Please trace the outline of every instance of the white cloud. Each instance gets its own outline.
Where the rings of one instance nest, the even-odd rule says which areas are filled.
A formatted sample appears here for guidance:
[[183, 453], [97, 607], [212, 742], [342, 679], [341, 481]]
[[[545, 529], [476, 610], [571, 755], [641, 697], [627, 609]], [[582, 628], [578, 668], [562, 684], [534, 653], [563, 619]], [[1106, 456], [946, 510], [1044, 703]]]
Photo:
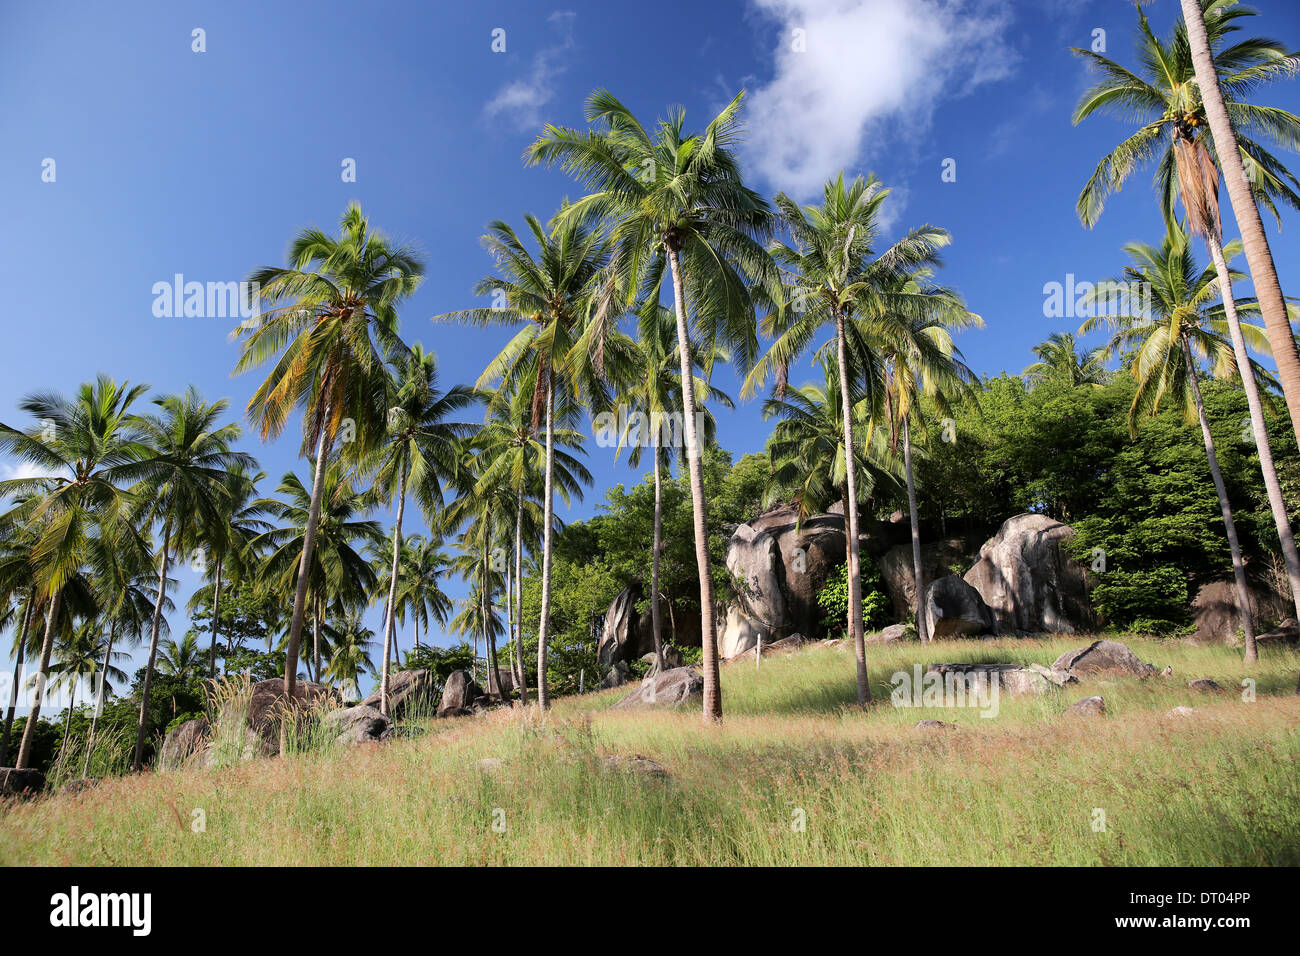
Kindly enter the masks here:
[[0, 480], [9, 480], [40, 477], [56, 477], [61, 473], [27, 462], [21, 462], [15, 465], [0, 464]]
[[[1001, 0], [750, 0], [759, 11], [782, 24], [772, 81], [752, 91], [746, 112], [749, 129], [747, 152], [749, 166], [770, 184], [803, 199], [815, 195], [828, 177], [868, 162], [882, 149], [925, 132], [941, 99], [964, 95], [976, 86], [1010, 75], [1016, 59], [1003, 35], [1010, 15]], [[806, 51], [795, 50], [796, 30], [802, 30]]]
[[534, 53], [529, 73], [522, 78], [506, 83], [484, 107], [484, 115], [490, 119], [502, 117], [520, 129], [534, 129], [543, 124], [541, 110], [555, 95], [555, 78], [566, 70], [568, 55], [575, 47], [573, 27], [576, 16], [572, 11], [556, 11], [547, 18], [557, 35], [557, 42]]

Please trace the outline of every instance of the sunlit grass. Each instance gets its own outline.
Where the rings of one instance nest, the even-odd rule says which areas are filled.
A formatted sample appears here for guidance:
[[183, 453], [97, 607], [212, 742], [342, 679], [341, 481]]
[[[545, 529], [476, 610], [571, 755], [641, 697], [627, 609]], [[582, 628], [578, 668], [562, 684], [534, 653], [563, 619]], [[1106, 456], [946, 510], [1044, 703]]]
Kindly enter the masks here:
[[[476, 718], [426, 721], [427, 734], [378, 746], [108, 780], [92, 791], [9, 806], [0, 813], [0, 860], [6, 863], [178, 865], [259, 864], [944, 864], [1197, 865], [1300, 864], [1300, 698], [1293, 696], [1300, 654], [1271, 650], [1250, 670], [1235, 649], [1168, 644], [1133, 638], [1129, 646], [1158, 668], [1173, 666], [1173, 677], [1085, 684], [1040, 697], [1001, 698], [997, 717], [981, 718], [977, 709], [895, 708], [888, 703], [891, 673], [944, 660], [1050, 662], [1085, 640], [979, 642], [872, 647], [868, 657], [876, 706], [856, 709], [851, 648], [843, 645], [817, 647], [723, 667], [725, 724], [705, 727], [696, 709], [676, 713], [607, 710], [627, 689], [561, 700], [551, 714], [499, 712]], [[605, 766], [608, 754], [642, 754], [667, 768], [667, 780]], [[1105, 697], [1108, 716], [1079, 720], [1063, 713], [1071, 702], [1094, 693]], [[1209, 696], [1187, 689], [1189, 679], [1216, 679], [1228, 692]], [[958, 725], [951, 731], [924, 734], [911, 726], [928, 717]], [[1255, 678], [1257, 699], [1242, 700], [1241, 679]], [[1197, 708], [1190, 719], [1167, 715], [1178, 704]], [[1098, 809], [1105, 812], [1105, 832], [1093, 830]], [[204, 811], [206, 830], [195, 832], [196, 809]]]

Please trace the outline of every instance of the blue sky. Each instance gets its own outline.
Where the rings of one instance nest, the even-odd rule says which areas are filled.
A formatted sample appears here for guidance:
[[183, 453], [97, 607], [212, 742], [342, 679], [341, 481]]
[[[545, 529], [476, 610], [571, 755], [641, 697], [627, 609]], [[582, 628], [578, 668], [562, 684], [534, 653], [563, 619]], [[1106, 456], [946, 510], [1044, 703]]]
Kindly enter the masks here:
[[[741, 87], [750, 91], [745, 169], [756, 188], [812, 199], [827, 176], [873, 172], [896, 190], [889, 203], [894, 232], [928, 221], [954, 234], [941, 280], [960, 289], [989, 326], [959, 338], [968, 362], [979, 372], [1019, 371], [1031, 361], [1030, 346], [1074, 322], [1043, 318], [1043, 285], [1073, 275], [1095, 279], [1120, 272], [1123, 242], [1162, 236], [1147, 173], [1137, 175], [1090, 232], [1074, 216], [1078, 189], [1125, 128], [1104, 118], [1071, 127], [1070, 111], [1091, 78], [1069, 46], [1087, 46], [1104, 29], [1108, 56], [1132, 63], [1133, 6], [1122, 0], [965, 0], [671, 0], [653, 5], [598, 2], [174, 2], [9, 4], [0, 9], [0, 167], [9, 225], [0, 232], [0, 282], [6, 293], [0, 420], [25, 425], [14, 404], [36, 388], [69, 391], [101, 371], [170, 393], [194, 382], [208, 398], [226, 397], [239, 419], [258, 378], [229, 376], [237, 354], [223, 318], [155, 318], [153, 286], [178, 274], [199, 282], [240, 280], [256, 266], [281, 263], [289, 238], [308, 223], [332, 230], [349, 199], [360, 200], [373, 225], [416, 244], [429, 261], [426, 284], [404, 309], [403, 334], [438, 352], [445, 382], [472, 382], [511, 333], [430, 324], [429, 315], [473, 304], [470, 287], [491, 266], [478, 240], [488, 220], [550, 215], [578, 187], [558, 171], [523, 167], [519, 155], [545, 122], [581, 125], [583, 99], [594, 87], [607, 86], [647, 120], [680, 103], [698, 128]], [[754, 400], [718, 417], [720, 441], [737, 455], [761, 449], [767, 430]], [[1254, 31], [1300, 46], [1300, 9], [1282, 0], [1261, 0]], [[266, 494], [297, 461], [297, 427], [272, 445], [243, 441], [267, 471]], [[592, 443], [593, 490], [566, 518], [586, 517], [609, 485], [635, 476]], [[1285, 289], [1300, 246], [1268, 225]], [[1300, 86], [1292, 81], [1269, 89], [1260, 100], [1300, 113]], [[1157, 0], [1147, 8], [1162, 35], [1177, 12], [1177, 0]], [[724, 368], [717, 384], [735, 395], [736, 378]], [[182, 566], [180, 607], [195, 582]], [[342, 181], [342, 163], [355, 159], [356, 182]], [[955, 160], [956, 181], [941, 180], [945, 159]], [[493, 52], [493, 30], [504, 30], [505, 52]], [[195, 29], [204, 30], [205, 52], [193, 51]], [[46, 159], [54, 160], [54, 182], [42, 181]], [[14, 463], [0, 461], [0, 477], [14, 474]]]

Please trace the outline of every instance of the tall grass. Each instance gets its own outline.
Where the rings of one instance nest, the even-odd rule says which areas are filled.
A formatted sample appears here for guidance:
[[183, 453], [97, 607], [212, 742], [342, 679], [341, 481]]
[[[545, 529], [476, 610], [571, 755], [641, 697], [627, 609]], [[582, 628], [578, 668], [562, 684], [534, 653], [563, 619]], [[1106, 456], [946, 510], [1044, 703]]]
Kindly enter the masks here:
[[[1300, 699], [1292, 696], [1300, 655], [1267, 650], [1256, 669], [1245, 670], [1238, 651], [1129, 639], [1136, 653], [1157, 666], [1173, 665], [1174, 678], [1114, 679], [1035, 697], [1003, 699], [997, 718], [980, 718], [976, 709], [894, 708], [887, 703], [890, 673], [943, 660], [1013, 659], [1049, 663], [1081, 640], [994, 642], [872, 648], [870, 662], [877, 705], [865, 712], [854, 707], [852, 655], [847, 647], [827, 646], [722, 669], [726, 720], [721, 728], [703, 726], [697, 712], [610, 711], [619, 690], [560, 701], [551, 713], [504, 710], [474, 718], [431, 721], [425, 736], [374, 747], [331, 748], [301, 757], [109, 780], [93, 791], [12, 805], [0, 813], [0, 861], [18, 863], [488, 865], [529, 864], [943, 864], [1200, 865], [1300, 863]], [[1106, 698], [1107, 716], [1081, 720], [1063, 713], [1071, 702], [1097, 692]], [[628, 760], [611, 767], [609, 755], [652, 757], [668, 771], [666, 779], [639, 772]], [[1229, 692], [1207, 697], [1185, 687], [1194, 677], [1212, 677]], [[930, 716], [958, 725], [951, 732], [923, 733], [911, 725]], [[193, 833], [188, 823], [196, 807], [206, 812], [206, 832]], [[1240, 678], [1256, 679], [1256, 700], [1242, 700]], [[1179, 704], [1196, 708], [1190, 719], [1168, 715]]]

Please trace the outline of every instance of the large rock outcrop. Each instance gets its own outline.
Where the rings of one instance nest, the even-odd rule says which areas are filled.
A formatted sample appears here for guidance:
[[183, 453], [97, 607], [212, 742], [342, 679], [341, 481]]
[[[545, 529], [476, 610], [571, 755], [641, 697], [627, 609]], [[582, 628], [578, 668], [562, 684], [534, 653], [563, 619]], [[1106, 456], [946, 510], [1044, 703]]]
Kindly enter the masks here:
[[845, 560], [844, 516], [836, 514], [811, 515], [800, 524], [796, 510], [781, 506], [737, 527], [728, 544], [726, 566], [739, 584], [738, 601], [729, 607], [719, 638], [719, 653], [724, 659], [754, 648], [760, 632], [765, 642], [775, 642], [796, 633], [806, 634], [819, 633], [823, 613], [815, 599], [829, 577]]
[[437, 710], [437, 717], [464, 716], [473, 713], [473, 707], [482, 698], [486, 696], [469, 671], [465, 670], [456, 670], [449, 675], [444, 685], [442, 697]]
[[[914, 564], [911, 541], [888, 548], [879, 558], [877, 564], [885, 590], [891, 600], [893, 616], [899, 621], [914, 616], [917, 607]], [[936, 541], [922, 541], [920, 550], [923, 580], [928, 583], [951, 574], [959, 574], [969, 566], [982, 538], [947, 537]]]
[[[597, 647], [598, 664], [603, 675], [618, 663], [630, 664], [654, 650], [652, 613], [648, 607], [643, 611], [638, 611], [636, 605], [643, 600], [643, 591], [634, 585], [619, 592], [605, 614]], [[680, 607], [663, 600], [660, 605], [661, 617], [661, 641], [683, 647], [701, 646], [699, 611]]]
[[211, 729], [207, 718], [196, 718], [184, 722], [171, 729], [167, 734], [157, 756], [156, 764], [159, 769], [168, 770], [177, 769], [202, 755], [209, 743], [211, 734]]
[[653, 707], [664, 707], [679, 708], [700, 697], [703, 691], [703, 679], [699, 671], [692, 667], [680, 667], [647, 677], [612, 706], [619, 709], [633, 709]]
[[997, 634], [1070, 633], [1094, 631], [1098, 624], [1089, 599], [1087, 568], [1072, 558], [1064, 546], [1075, 533], [1068, 526], [1042, 515], [1022, 514], [1008, 519], [994, 536], [982, 546], [979, 559], [964, 576], [965, 582], [975, 588], [994, 616]]
[[995, 624], [993, 614], [976, 589], [956, 575], [948, 575], [929, 584], [925, 590], [923, 609], [927, 632], [931, 639], [942, 639], [990, 634], [994, 632]]
[[1061, 655], [1053, 664], [1051, 669], [1083, 680], [1100, 676], [1133, 676], [1145, 679], [1157, 673], [1154, 666], [1141, 660], [1124, 643], [1108, 640], [1098, 640], [1085, 647], [1079, 648]]
[[254, 683], [246, 714], [249, 727], [265, 741], [272, 755], [279, 754], [280, 721], [291, 712], [302, 714], [314, 711], [334, 709], [342, 703], [341, 696], [333, 689], [321, 684], [308, 681], [298, 680], [295, 684], [292, 706], [286, 696], [284, 679], [278, 677]]
[[[394, 720], [404, 720], [408, 711], [428, 713], [433, 710], [437, 694], [437, 688], [431, 672], [427, 670], [410, 670], [390, 673], [388, 715]], [[381, 701], [381, 694], [377, 685], [375, 690], [361, 702], [362, 706], [378, 709]]]
[[390, 739], [393, 733], [393, 723], [378, 710], [373, 707], [363, 704], [331, 711], [323, 716], [322, 723], [334, 736], [337, 743], [348, 745], [382, 742]]

